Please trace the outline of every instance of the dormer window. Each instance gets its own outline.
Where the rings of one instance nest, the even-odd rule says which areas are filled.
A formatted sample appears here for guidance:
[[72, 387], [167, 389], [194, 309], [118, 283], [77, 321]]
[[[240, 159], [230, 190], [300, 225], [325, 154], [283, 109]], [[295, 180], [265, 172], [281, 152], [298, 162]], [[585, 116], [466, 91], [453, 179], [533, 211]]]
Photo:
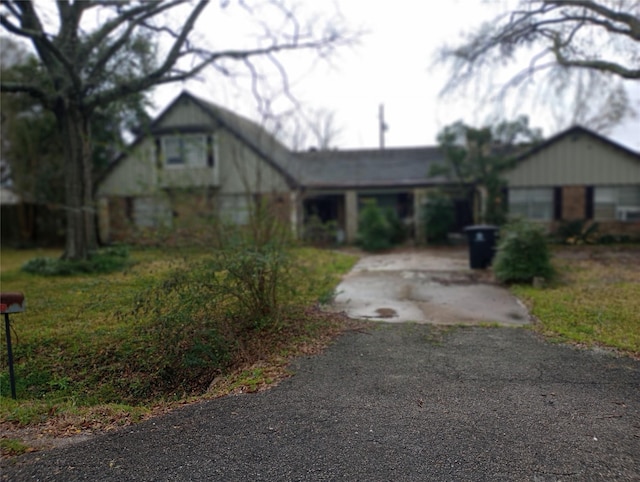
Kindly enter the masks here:
[[162, 137], [162, 149], [165, 166], [169, 168], [196, 167], [207, 167], [208, 163], [208, 144], [206, 135], [173, 135]]

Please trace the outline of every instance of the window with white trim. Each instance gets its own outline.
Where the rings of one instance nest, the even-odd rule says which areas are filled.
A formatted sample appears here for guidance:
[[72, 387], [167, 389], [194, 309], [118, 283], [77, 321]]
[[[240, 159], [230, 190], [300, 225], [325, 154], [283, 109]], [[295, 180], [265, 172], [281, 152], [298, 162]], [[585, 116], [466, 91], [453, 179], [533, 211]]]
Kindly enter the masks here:
[[207, 167], [207, 153], [208, 149], [206, 136], [202, 135], [177, 135], [162, 137], [162, 149], [165, 166], [169, 168], [176, 167]]
[[594, 189], [594, 216], [595, 220], [601, 220], [640, 221], [640, 186], [596, 186]]
[[509, 215], [512, 217], [521, 217], [526, 219], [544, 221], [552, 221], [554, 212], [554, 192], [553, 188], [510, 188], [508, 193], [509, 205]]

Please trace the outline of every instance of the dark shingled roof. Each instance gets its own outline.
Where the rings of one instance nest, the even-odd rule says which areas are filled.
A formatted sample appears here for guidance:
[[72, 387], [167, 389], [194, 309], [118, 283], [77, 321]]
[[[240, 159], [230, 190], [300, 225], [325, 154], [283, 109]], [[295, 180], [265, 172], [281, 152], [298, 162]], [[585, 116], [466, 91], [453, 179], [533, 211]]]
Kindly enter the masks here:
[[358, 150], [336, 150], [301, 152], [293, 154], [298, 172], [293, 174], [300, 179], [301, 184], [309, 188], [331, 188], [400, 187], [421, 186], [450, 183], [452, 181], [443, 176], [429, 177], [429, 171], [432, 165], [443, 163], [443, 155], [439, 147], [414, 147], [412, 148], [397, 148]]

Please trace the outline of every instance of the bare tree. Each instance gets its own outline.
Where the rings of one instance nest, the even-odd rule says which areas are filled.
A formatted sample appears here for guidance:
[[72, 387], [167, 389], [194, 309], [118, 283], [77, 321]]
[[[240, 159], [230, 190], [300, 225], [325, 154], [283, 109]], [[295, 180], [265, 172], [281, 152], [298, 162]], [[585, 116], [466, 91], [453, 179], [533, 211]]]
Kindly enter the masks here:
[[640, 3], [636, 0], [518, 0], [513, 9], [482, 25], [460, 44], [441, 48], [438, 60], [447, 63], [451, 68], [451, 76], [443, 92], [451, 92], [472, 82], [487, 85], [494, 81], [496, 72], [506, 65], [513, 65], [524, 58], [529, 58], [529, 64], [510, 78], [499, 91], [499, 98], [512, 88], [529, 86], [545, 72], [549, 75], [544, 78], [542, 94], [557, 104], [562, 99], [564, 122], [580, 122], [601, 130], [614, 125], [633, 113], [625, 87], [632, 81], [640, 80]]
[[328, 150], [337, 147], [343, 128], [337, 123], [335, 111], [323, 108], [306, 108], [298, 105], [298, 108], [279, 119], [279, 124], [276, 128], [271, 130], [294, 151], [312, 148], [320, 150]]
[[[283, 0], [266, 0], [263, 4], [272, 7], [271, 16], [278, 15], [277, 26], [271, 28], [260, 20], [262, 34], [253, 47], [223, 48], [218, 50], [206, 47], [195, 39], [195, 25], [209, 4], [208, 0], [169, 0], [124, 2], [108, 0], [59, 0], [55, 2], [55, 11], [47, 10], [54, 4], [47, 2], [1, 0], [0, 23], [9, 34], [30, 40], [42, 65], [42, 75], [31, 79], [1, 81], [0, 87], [3, 92], [26, 93], [39, 100], [45, 108], [54, 113], [65, 148], [65, 163], [67, 224], [65, 257], [69, 259], [85, 259], [97, 246], [91, 167], [91, 142], [90, 121], [97, 109], [161, 84], [182, 81], [196, 76], [210, 66], [226, 75], [234, 74], [232, 65], [242, 65], [257, 83], [261, 76], [255, 58], [266, 58], [276, 66], [286, 85], [286, 74], [277, 57], [285, 51], [309, 49], [325, 56], [347, 39], [339, 28], [302, 22]], [[88, 12], [99, 14], [98, 21], [85, 22]], [[227, 1], [219, 2], [220, 12], [230, 7]]]

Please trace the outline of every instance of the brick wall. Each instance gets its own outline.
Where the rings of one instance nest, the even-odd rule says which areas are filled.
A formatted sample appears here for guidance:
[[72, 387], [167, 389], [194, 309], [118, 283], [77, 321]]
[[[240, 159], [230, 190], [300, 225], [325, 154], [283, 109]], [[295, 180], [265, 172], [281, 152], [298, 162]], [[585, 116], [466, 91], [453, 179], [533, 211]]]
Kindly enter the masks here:
[[586, 188], [583, 186], [564, 186], [562, 189], [562, 220], [572, 220], [585, 219], [586, 215]]

